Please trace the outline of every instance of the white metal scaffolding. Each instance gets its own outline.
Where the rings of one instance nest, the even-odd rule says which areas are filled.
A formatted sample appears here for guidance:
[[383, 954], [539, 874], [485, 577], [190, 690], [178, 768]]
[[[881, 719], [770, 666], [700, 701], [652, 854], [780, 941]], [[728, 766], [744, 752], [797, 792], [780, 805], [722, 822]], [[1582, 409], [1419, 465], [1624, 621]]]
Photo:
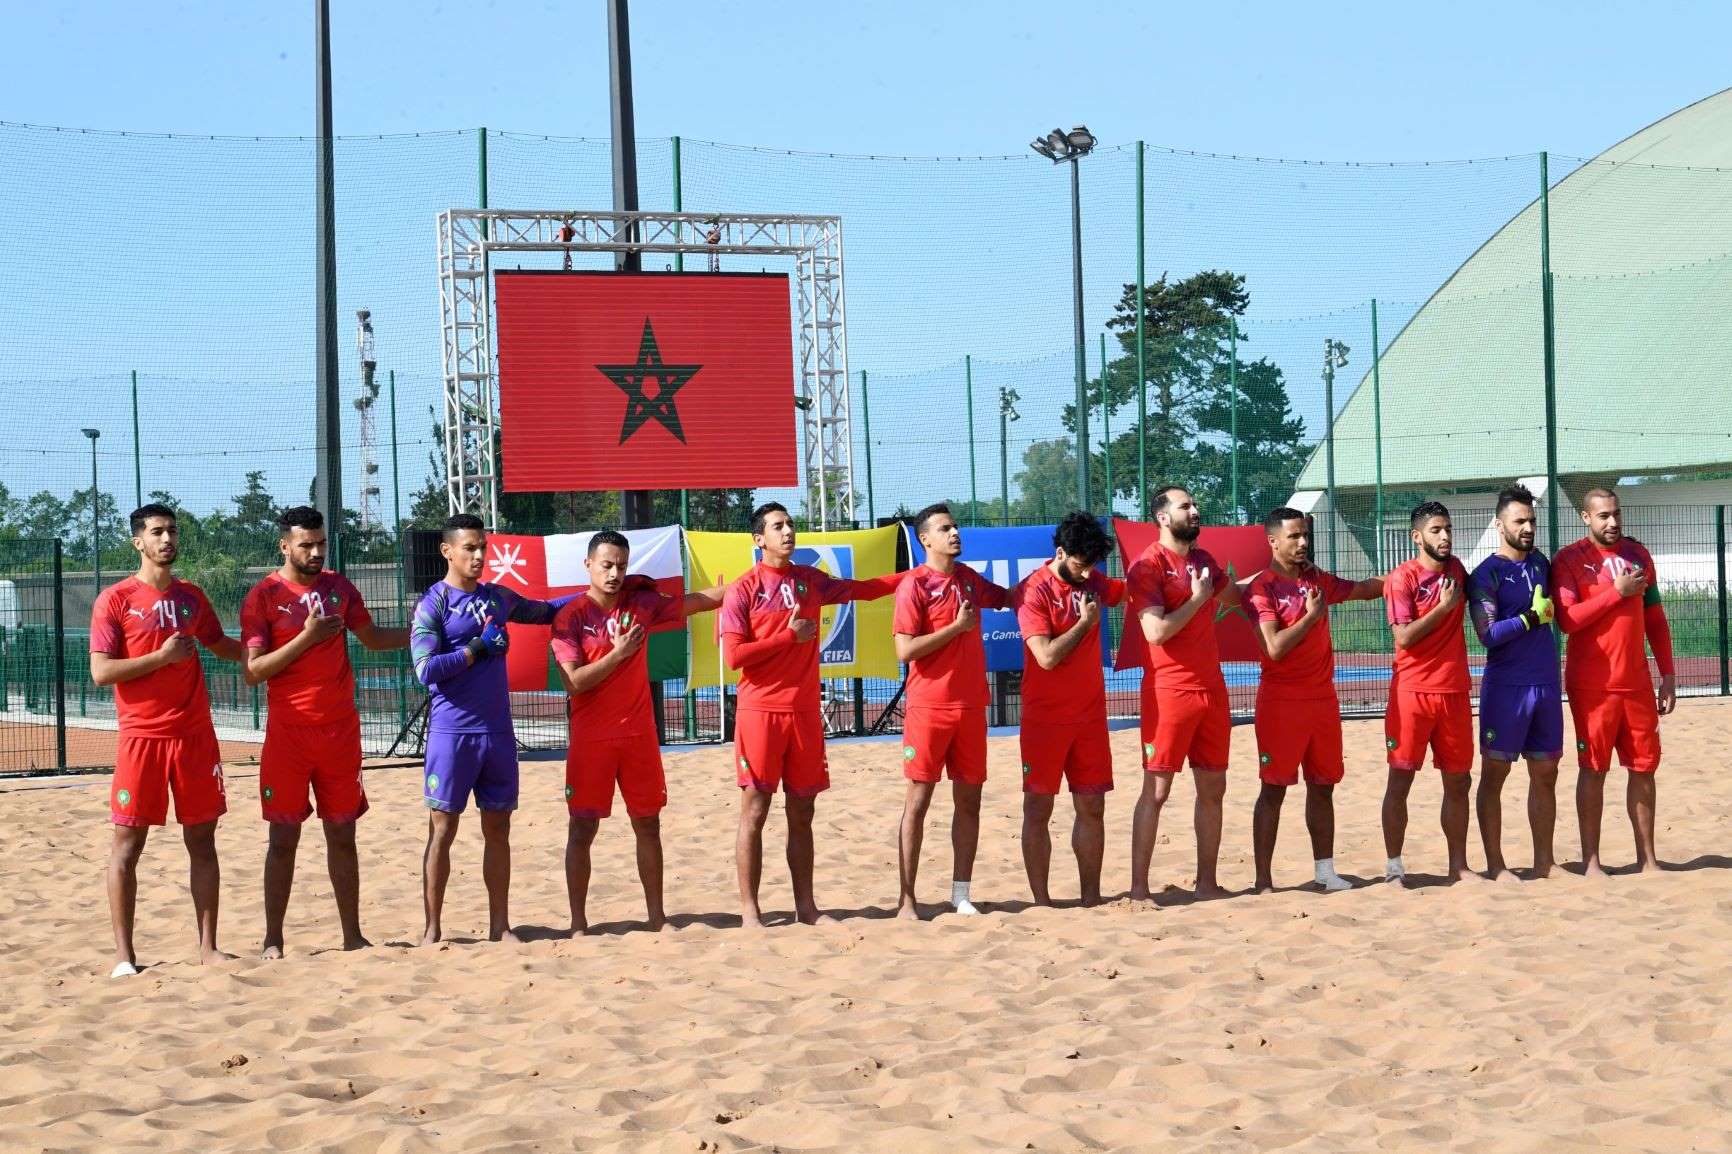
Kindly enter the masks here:
[[498, 524], [497, 428], [489, 266], [492, 254], [514, 252], [793, 256], [797, 339], [795, 404], [801, 413], [803, 477], [809, 514], [820, 530], [854, 521], [854, 485], [844, 300], [842, 231], [840, 217], [751, 214], [451, 210], [439, 215], [439, 263], [448, 504], [452, 512], [472, 512]]

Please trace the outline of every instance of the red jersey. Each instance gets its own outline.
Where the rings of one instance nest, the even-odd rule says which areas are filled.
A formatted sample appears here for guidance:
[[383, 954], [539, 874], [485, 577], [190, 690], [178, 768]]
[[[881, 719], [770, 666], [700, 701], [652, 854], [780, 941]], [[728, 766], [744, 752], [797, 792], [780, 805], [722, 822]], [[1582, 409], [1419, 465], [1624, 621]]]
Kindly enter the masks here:
[[1454, 580], [1461, 595], [1440, 623], [1413, 646], [1396, 649], [1391, 684], [1413, 692], [1470, 692], [1471, 683], [1464, 629], [1469, 577], [1464, 565], [1452, 554], [1441, 571], [1429, 570], [1418, 557], [1402, 563], [1387, 575], [1384, 587], [1387, 618], [1391, 625], [1408, 625], [1432, 611], [1442, 599], [1442, 581], [1447, 578]]
[[1282, 630], [1293, 627], [1304, 615], [1306, 594], [1314, 587], [1322, 592], [1324, 604], [1322, 616], [1299, 643], [1278, 662], [1262, 656], [1259, 697], [1266, 691], [1292, 701], [1335, 698], [1333, 652], [1327, 606], [1348, 601], [1356, 584], [1310, 565], [1294, 577], [1285, 576], [1272, 568], [1260, 572], [1251, 580], [1246, 593], [1247, 610], [1259, 622], [1274, 622]]
[[[1148, 668], [1157, 688], [1192, 691], [1226, 691], [1215, 632], [1216, 597], [1212, 594], [1183, 627], [1162, 645], [1148, 645]], [[1189, 600], [1192, 590], [1191, 570], [1208, 569], [1215, 589], [1224, 579], [1223, 567], [1205, 550], [1194, 547], [1184, 556], [1170, 549], [1158, 540], [1153, 541], [1130, 567], [1126, 579], [1129, 601], [1127, 628], [1141, 628], [1141, 610], [1157, 604], [1167, 613], [1178, 610]]]
[[1604, 549], [1586, 537], [1560, 549], [1551, 564], [1551, 584], [1561, 613], [1605, 597], [1608, 604], [1587, 626], [1566, 633], [1565, 687], [1568, 694], [1595, 695], [1609, 693], [1652, 693], [1645, 643], [1644, 605], [1658, 600], [1658, 583], [1650, 585], [1645, 595], [1619, 596], [1612, 582], [1637, 565], [1658, 582], [1652, 555], [1638, 541], [1624, 536], [1613, 550]]
[[[977, 610], [1006, 608], [1011, 602], [1012, 593], [993, 584], [965, 564], [957, 563], [949, 575], [923, 564], [910, 571], [896, 592], [893, 633], [914, 637], [931, 634], [954, 623], [964, 598]], [[983, 640], [979, 617], [971, 631], [910, 663], [906, 689], [908, 705], [931, 709], [961, 710], [985, 708], [989, 704]]]
[[780, 569], [761, 563], [727, 588], [719, 616], [719, 630], [727, 648], [786, 636], [790, 643], [740, 670], [738, 709], [765, 712], [817, 712], [821, 708], [818, 673], [822, 635], [807, 643], [792, 643], [789, 623], [795, 616], [821, 625], [821, 607], [853, 601], [875, 600], [893, 593], [905, 573], [860, 580], [832, 577], [816, 567], [794, 564]]
[[[90, 640], [91, 652], [124, 659], [143, 656], [158, 650], [170, 635], [181, 634], [209, 646], [223, 639], [223, 630], [205, 594], [198, 586], [174, 578], [162, 593], [134, 576], [123, 580], [103, 591], [93, 606]], [[212, 726], [208, 694], [200, 662], [196, 654], [192, 659], [168, 664], [146, 675], [113, 685], [120, 731], [123, 737], [185, 737]]]
[[[608, 656], [618, 635], [636, 624], [648, 631], [683, 620], [683, 600], [642, 588], [619, 592], [612, 610], [604, 608], [585, 594], [562, 606], [553, 624], [551, 646], [556, 661], [590, 664]], [[656, 734], [647, 667], [648, 643], [644, 645], [593, 688], [570, 698], [568, 712], [572, 740], [607, 740]]]
[[[242, 645], [268, 652], [281, 648], [301, 632], [309, 616], [341, 616], [347, 630], [365, 629], [373, 622], [358, 590], [344, 576], [326, 570], [310, 585], [299, 585], [272, 572], [252, 588], [243, 601], [240, 618]], [[346, 631], [341, 631], [312, 647], [267, 682], [270, 720], [298, 726], [330, 724], [356, 716], [355, 681], [348, 653]]]
[[1055, 669], [1043, 669], [1029, 650], [1026, 639], [1034, 635], [1057, 639], [1080, 621], [1085, 595], [1093, 595], [1105, 606], [1119, 605], [1125, 598], [1125, 582], [1107, 577], [1096, 569], [1081, 587], [1071, 586], [1046, 565], [1032, 573], [1021, 586], [1021, 599], [1017, 612], [1018, 625], [1025, 640], [1022, 691], [1022, 724], [1070, 724], [1107, 721], [1099, 621]]

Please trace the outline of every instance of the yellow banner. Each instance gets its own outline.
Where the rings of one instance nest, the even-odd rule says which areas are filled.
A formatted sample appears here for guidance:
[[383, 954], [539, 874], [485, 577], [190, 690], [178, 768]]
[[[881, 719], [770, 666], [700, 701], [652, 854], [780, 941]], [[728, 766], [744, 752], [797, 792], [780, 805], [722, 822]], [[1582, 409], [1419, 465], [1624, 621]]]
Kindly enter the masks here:
[[[865, 677], [895, 679], [901, 676], [892, 638], [894, 596], [873, 601], [826, 606], [820, 619], [821, 675], [827, 678]], [[900, 525], [868, 530], [799, 534], [792, 562], [810, 565], [838, 578], [857, 579], [881, 576], [895, 572]], [[757, 562], [751, 534], [686, 532], [691, 572], [688, 588], [707, 588], [720, 579], [734, 581]], [[737, 683], [739, 675], [723, 668], [715, 631], [716, 614], [708, 614], [691, 622], [691, 686], [702, 687]]]

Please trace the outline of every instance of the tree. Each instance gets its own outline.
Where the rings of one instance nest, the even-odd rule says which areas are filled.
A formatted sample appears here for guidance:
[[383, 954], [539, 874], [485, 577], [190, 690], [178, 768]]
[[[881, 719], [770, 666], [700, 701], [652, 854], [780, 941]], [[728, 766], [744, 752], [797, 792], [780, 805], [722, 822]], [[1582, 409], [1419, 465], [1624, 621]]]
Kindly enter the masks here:
[[1022, 454], [1023, 469], [1013, 477], [1019, 494], [1012, 504], [1012, 519], [1018, 523], [1039, 524], [1058, 521], [1076, 505], [1076, 454], [1073, 440], [1067, 436], [1054, 439], [1034, 442]]
[[8, 487], [0, 481], [0, 540], [15, 540], [21, 535], [19, 524], [21, 520], [22, 504], [12, 497]]

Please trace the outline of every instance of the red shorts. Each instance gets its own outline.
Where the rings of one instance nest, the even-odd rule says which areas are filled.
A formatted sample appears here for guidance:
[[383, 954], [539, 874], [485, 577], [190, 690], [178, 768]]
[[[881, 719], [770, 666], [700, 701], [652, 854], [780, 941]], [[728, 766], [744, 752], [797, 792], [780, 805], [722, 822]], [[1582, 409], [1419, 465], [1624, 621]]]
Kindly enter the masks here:
[[1650, 693], [1591, 695], [1573, 694], [1569, 701], [1577, 742], [1579, 769], [1602, 773], [1609, 771], [1614, 751], [1621, 765], [1630, 772], [1650, 774], [1657, 771], [1661, 758], [1658, 709], [1655, 697]]
[[1112, 755], [1106, 726], [1104, 720], [1081, 723], [1024, 725], [1020, 735], [1024, 793], [1057, 795], [1062, 778], [1073, 794], [1103, 794], [1114, 789]]
[[1192, 770], [1225, 771], [1228, 765], [1232, 724], [1229, 703], [1225, 693], [1155, 688], [1145, 673], [1141, 695], [1141, 730], [1144, 770], [1151, 772], [1178, 772], [1189, 760]]
[[1416, 772], [1423, 766], [1426, 749], [1430, 746], [1434, 766], [1444, 773], [1471, 773], [1475, 757], [1471, 694], [1464, 692], [1434, 692], [1412, 691], [1396, 688], [1391, 694], [1386, 711], [1385, 728], [1388, 766], [1406, 772]]
[[829, 781], [822, 715], [816, 712], [778, 712], [740, 711], [736, 716], [735, 754], [738, 786], [743, 789], [748, 787], [772, 794], [780, 787], [793, 797], [813, 797], [829, 788]]
[[166, 824], [169, 798], [172, 792], [177, 822], [186, 827], [214, 821], [226, 812], [226, 798], [220, 751], [213, 729], [207, 728], [185, 738], [120, 736], [111, 790], [111, 819], [115, 825], [150, 826]]
[[369, 808], [362, 780], [362, 749], [359, 716], [327, 725], [292, 725], [268, 722], [260, 763], [259, 786], [263, 818], [266, 822], [300, 824], [315, 812], [308, 793], [317, 800], [317, 815], [324, 821], [341, 823], [354, 821]]
[[909, 707], [905, 714], [902, 754], [904, 774], [911, 781], [938, 782], [947, 768], [952, 782], [976, 785], [984, 783], [987, 776], [987, 724], [984, 709], [941, 709]]
[[1299, 782], [1301, 768], [1307, 784], [1334, 785], [1344, 778], [1343, 738], [1337, 698], [1295, 699], [1271, 693], [1257, 698], [1254, 727], [1257, 742], [1260, 781], [1273, 786], [1292, 786]]
[[657, 734], [653, 732], [606, 740], [573, 741], [568, 748], [565, 779], [565, 796], [571, 816], [603, 819], [611, 815], [616, 782], [630, 818], [655, 817], [667, 804], [667, 793]]

